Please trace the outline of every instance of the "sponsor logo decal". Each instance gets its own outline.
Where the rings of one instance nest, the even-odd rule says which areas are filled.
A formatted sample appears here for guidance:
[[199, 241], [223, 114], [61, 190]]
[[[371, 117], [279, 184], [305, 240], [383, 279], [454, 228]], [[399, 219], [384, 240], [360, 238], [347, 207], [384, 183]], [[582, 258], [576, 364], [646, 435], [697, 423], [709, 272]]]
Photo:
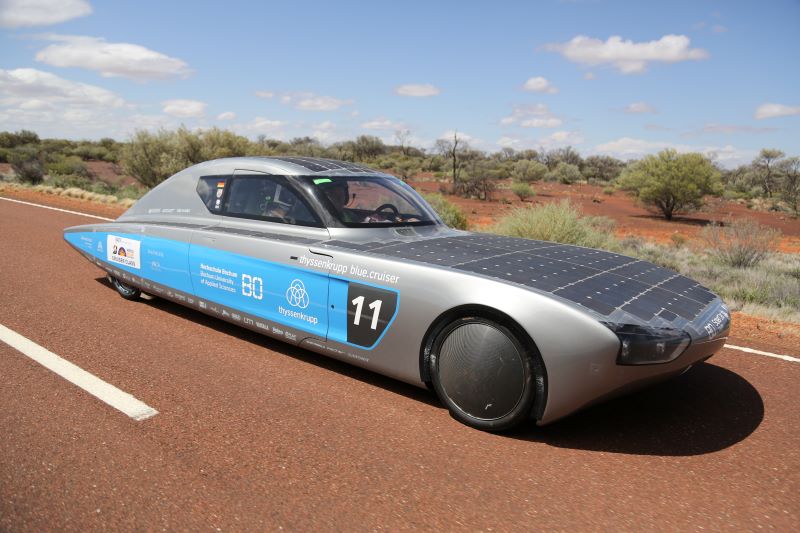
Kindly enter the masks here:
[[303, 309], [307, 308], [309, 304], [309, 296], [302, 281], [298, 279], [294, 279], [291, 283], [286, 292], [286, 300], [291, 305]]
[[140, 246], [141, 242], [137, 240], [125, 238], [113, 235], [107, 235], [107, 260], [119, 264], [140, 270]]

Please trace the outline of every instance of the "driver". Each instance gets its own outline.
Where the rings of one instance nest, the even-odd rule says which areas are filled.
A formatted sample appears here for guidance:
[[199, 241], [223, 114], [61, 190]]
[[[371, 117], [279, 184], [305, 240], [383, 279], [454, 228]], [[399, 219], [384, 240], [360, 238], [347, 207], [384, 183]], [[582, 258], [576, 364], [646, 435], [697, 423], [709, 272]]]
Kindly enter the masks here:
[[355, 223], [363, 221], [356, 219], [351, 210], [345, 208], [349, 200], [349, 187], [347, 181], [343, 180], [333, 180], [320, 186], [333, 206], [344, 222]]

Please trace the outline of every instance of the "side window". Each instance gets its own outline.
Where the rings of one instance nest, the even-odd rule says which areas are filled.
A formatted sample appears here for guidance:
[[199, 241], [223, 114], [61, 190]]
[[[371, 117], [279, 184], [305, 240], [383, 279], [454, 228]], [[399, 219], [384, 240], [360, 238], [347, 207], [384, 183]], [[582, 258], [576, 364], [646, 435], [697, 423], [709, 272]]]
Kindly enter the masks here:
[[222, 211], [222, 204], [226, 185], [229, 177], [227, 176], [206, 176], [199, 179], [196, 190], [201, 199], [208, 210], [213, 213], [218, 214]]
[[237, 176], [229, 182], [229, 188], [225, 210], [225, 215], [229, 216], [255, 219], [306, 226], [320, 226], [319, 220], [302, 199], [288, 185], [284, 179], [267, 176]]

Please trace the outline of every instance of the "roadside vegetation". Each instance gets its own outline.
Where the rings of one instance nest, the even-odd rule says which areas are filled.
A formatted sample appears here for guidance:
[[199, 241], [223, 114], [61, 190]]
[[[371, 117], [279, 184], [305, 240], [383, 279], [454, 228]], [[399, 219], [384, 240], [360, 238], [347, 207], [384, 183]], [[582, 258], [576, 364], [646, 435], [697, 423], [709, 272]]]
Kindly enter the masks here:
[[664, 245], [632, 237], [617, 239], [613, 235], [614, 221], [603, 217], [582, 216], [579, 210], [568, 201], [515, 209], [487, 231], [506, 235], [604, 249], [645, 260], [676, 271], [696, 280], [721, 296], [732, 309], [770, 318], [800, 323], [800, 255], [777, 253], [778, 232], [748, 219], [729, 221], [724, 224], [705, 228], [700, 241], [690, 244], [679, 238], [671, 245]]
[[[723, 169], [710, 157], [697, 153], [679, 154], [669, 149], [636, 161], [624, 161], [609, 156], [593, 155], [584, 157], [571, 147], [543, 150], [516, 150], [508, 148], [492, 153], [477, 150], [456, 133], [446, 139], [439, 139], [431, 150], [422, 150], [410, 145], [411, 132], [407, 130], [396, 131], [392, 144], [374, 136], [362, 135], [350, 140], [324, 145], [311, 137], [300, 137], [286, 141], [260, 136], [254, 140], [217, 128], [195, 131], [182, 127], [175, 130], [139, 131], [123, 142], [107, 138], [96, 141], [73, 141], [61, 139], [41, 139], [32, 131], [0, 132], [0, 163], [11, 164], [13, 180], [32, 185], [43, 184], [60, 188], [76, 187], [96, 193], [132, 198], [188, 166], [214, 158], [253, 155], [292, 155], [330, 158], [363, 163], [395, 175], [405, 180], [436, 180], [442, 194], [482, 200], [495, 200], [498, 191], [508, 189], [523, 202], [536, 196], [537, 183], [550, 182], [565, 184], [586, 183], [602, 187], [604, 195], [622, 191], [635, 195], [642, 204], [668, 219], [702, 208], [709, 197], [716, 196], [743, 203], [754, 209], [781, 211], [800, 218], [800, 158], [789, 156], [778, 150], [764, 148], [753, 161], [733, 169]], [[86, 164], [99, 161], [117, 165], [120, 174], [132, 176], [140, 186], [122, 192], [119, 185], [99, 182]]]

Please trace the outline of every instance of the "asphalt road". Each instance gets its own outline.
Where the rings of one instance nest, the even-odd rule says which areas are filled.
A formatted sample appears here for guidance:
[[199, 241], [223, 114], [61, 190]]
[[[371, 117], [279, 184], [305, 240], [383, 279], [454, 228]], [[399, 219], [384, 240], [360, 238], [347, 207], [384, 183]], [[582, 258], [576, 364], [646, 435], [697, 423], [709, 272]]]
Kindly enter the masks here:
[[101, 272], [63, 243], [62, 228], [92, 221], [78, 216], [0, 201], [0, 323], [156, 408], [160, 414], [137, 423], [5, 344], [0, 343], [0, 531], [173, 530], [563, 530], [797, 530], [800, 525], [800, 417], [796, 396], [800, 388], [800, 364], [726, 349], [683, 376], [640, 393], [600, 405], [545, 428], [531, 426], [505, 435], [482, 433], [455, 422], [430, 393], [263, 337], [162, 300], [126, 302], [107, 284]]

